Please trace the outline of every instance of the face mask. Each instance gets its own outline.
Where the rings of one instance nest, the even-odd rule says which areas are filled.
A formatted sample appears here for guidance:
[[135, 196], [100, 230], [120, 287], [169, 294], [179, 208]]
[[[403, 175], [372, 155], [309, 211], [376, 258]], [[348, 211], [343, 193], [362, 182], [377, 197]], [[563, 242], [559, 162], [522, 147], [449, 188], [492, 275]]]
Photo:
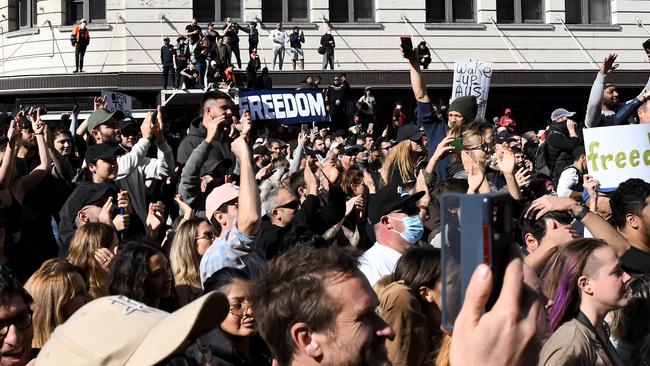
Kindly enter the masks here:
[[395, 217], [389, 216], [394, 219], [402, 221], [404, 227], [404, 231], [400, 233], [393, 229], [392, 231], [399, 233], [402, 238], [406, 241], [411, 244], [415, 244], [422, 236], [424, 232], [424, 228], [419, 216], [415, 215], [416, 216], [408, 216], [400, 219]]
[[81, 23], [80, 27], [81, 29], [85, 29], [86, 27], [86, 23], [84, 22], [85, 23]]

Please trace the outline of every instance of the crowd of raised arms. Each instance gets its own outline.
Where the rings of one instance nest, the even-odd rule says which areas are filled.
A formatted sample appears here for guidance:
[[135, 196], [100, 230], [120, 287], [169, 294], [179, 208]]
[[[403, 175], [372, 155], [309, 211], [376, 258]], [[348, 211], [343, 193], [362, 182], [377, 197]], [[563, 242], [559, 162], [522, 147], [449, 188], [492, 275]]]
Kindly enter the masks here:
[[[415, 114], [392, 100], [377, 100], [369, 87], [356, 97], [344, 75], [335, 76], [324, 97], [330, 122], [303, 126], [256, 123], [223, 91], [209, 90], [202, 96], [200, 116], [189, 122], [181, 142], [173, 145], [163, 108], [139, 121], [107, 108], [102, 98], [94, 98], [94, 112], [82, 122], [78, 105], [59, 120], [44, 122], [42, 107], [25, 108], [5, 118], [1, 125], [0, 202], [0, 365], [301, 365], [650, 365], [650, 183], [634, 177], [612, 187], [602, 185], [591, 173], [582, 137], [586, 129], [650, 123], [650, 82], [625, 103], [608, 78], [617, 67], [615, 53], [604, 58], [586, 101], [585, 121], [574, 121], [576, 113], [556, 105], [542, 132], [523, 131], [510, 111], [489, 122], [477, 116], [477, 100], [471, 96], [459, 97], [442, 106], [432, 103], [422, 76], [418, 53], [402, 51], [409, 64]], [[484, 263], [473, 269], [452, 332], [441, 326], [442, 303], [441, 246], [446, 228], [441, 226], [440, 198], [446, 191], [469, 195], [499, 192], [511, 197], [512, 217], [506, 224], [516, 232], [511, 258], [499, 274]], [[386, 127], [377, 122], [380, 103], [396, 105]], [[487, 311], [486, 305], [498, 281], [500, 289]], [[649, 165], [647, 150], [636, 159]], [[650, 56], [650, 39], [642, 45]], [[319, 88], [309, 77], [308, 87]]]

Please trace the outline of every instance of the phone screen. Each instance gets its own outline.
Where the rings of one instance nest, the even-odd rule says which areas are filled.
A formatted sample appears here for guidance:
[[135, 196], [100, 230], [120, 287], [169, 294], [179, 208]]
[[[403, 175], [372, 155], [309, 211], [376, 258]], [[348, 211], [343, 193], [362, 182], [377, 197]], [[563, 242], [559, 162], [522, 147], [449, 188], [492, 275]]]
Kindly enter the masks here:
[[400, 38], [401, 42], [401, 46], [405, 56], [408, 56], [412, 54], [413, 50], [413, 46], [412, 42], [411, 37], [407, 36], [401, 36]]
[[512, 218], [512, 207], [510, 196], [506, 194], [469, 195], [456, 193], [445, 193], [441, 198], [441, 238], [442, 260], [442, 326], [451, 333], [456, 318], [462, 306], [466, 289], [476, 267], [481, 263], [486, 263], [491, 267], [493, 274], [493, 286], [485, 311], [491, 310], [501, 290], [505, 269], [512, 257], [511, 246], [513, 241]]
[[464, 148], [462, 141], [462, 138], [458, 137], [460, 138], [455, 138], [450, 144], [454, 149], [455, 151], [459, 152], [465, 149]]

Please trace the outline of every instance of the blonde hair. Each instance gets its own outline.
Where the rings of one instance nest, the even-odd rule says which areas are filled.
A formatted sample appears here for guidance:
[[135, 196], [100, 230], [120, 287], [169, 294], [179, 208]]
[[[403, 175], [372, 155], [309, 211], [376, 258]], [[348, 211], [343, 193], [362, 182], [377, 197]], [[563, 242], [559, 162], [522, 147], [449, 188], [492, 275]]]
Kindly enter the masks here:
[[102, 248], [108, 248], [112, 243], [115, 230], [109, 225], [102, 223], [89, 223], [78, 228], [73, 237], [70, 244], [67, 260], [72, 264], [80, 267], [87, 273], [89, 290], [90, 295], [94, 298], [98, 298], [106, 295], [108, 274], [102, 267], [100, 263], [95, 259], [94, 255], [96, 250]]
[[171, 245], [169, 257], [173, 275], [177, 284], [185, 282], [194, 287], [201, 288], [201, 283], [199, 273], [200, 257], [197, 249], [196, 238], [196, 232], [200, 224], [208, 221], [202, 218], [193, 218], [182, 223], [177, 230]]
[[33, 297], [34, 301], [31, 307], [33, 314], [33, 332], [32, 347], [36, 348], [40, 348], [45, 344], [56, 327], [66, 321], [62, 311], [65, 304], [75, 297], [75, 286], [73, 278], [74, 274], [77, 273], [84, 277], [82, 269], [69, 263], [65, 260], [55, 258], [45, 261], [40, 267], [27, 281], [25, 285], [26, 291]]
[[406, 140], [401, 142], [392, 148], [389, 153], [384, 164], [380, 170], [381, 180], [382, 187], [388, 185], [390, 179], [394, 168], [397, 168], [400, 176], [404, 182], [411, 180], [413, 178], [412, 173], [414, 176], [417, 161], [414, 161], [412, 152], [410, 148], [411, 140]]

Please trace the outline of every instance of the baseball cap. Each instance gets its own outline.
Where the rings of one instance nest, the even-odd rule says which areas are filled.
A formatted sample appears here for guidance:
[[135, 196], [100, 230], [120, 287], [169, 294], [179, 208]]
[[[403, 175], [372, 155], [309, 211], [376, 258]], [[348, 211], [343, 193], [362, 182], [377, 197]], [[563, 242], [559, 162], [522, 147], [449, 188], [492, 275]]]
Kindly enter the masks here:
[[341, 143], [337, 142], [332, 142], [329, 149], [331, 150], [334, 149], [338, 148], [340, 149], [342, 145]]
[[98, 109], [90, 115], [87, 121], [87, 131], [90, 132], [95, 128], [113, 118], [118, 121], [122, 120], [125, 116], [123, 112], [118, 110], [114, 112], [110, 112], [105, 108], [103, 107]]
[[139, 125], [137, 124], [133, 118], [127, 116], [125, 117], [119, 121], [119, 127], [121, 131], [131, 129], [139, 129]]
[[268, 148], [264, 145], [259, 145], [253, 149], [253, 155], [265, 155], [270, 154], [270, 152]]
[[108, 143], [103, 143], [101, 144], [96, 144], [89, 147], [86, 153], [84, 158], [87, 164], [98, 159], [104, 159], [112, 157], [116, 155], [119, 149], [119, 145]]
[[225, 183], [213, 189], [211, 193], [207, 196], [205, 204], [206, 209], [205, 211], [207, 220], [211, 222], [213, 216], [216, 211], [224, 204], [238, 197], [239, 195], [239, 187], [238, 187], [231, 183]]
[[425, 192], [423, 191], [418, 192], [411, 195], [404, 187], [397, 185], [389, 185], [379, 190], [375, 195], [370, 198], [368, 205], [368, 220], [373, 225], [377, 223], [384, 216], [390, 213], [409, 206], [416, 205], [417, 201], [424, 196]]
[[338, 129], [333, 133], [333, 137], [347, 137], [347, 133], [346, 131], [342, 129]]
[[233, 164], [232, 160], [226, 158], [223, 159], [209, 159], [202, 164], [200, 171], [200, 177], [202, 177], [213, 172], [217, 167], [222, 166], [224, 170], [228, 170]]
[[398, 128], [396, 142], [399, 143], [406, 140], [416, 141], [417, 142], [422, 140], [420, 139], [424, 136], [424, 132], [419, 131], [416, 125], [412, 124], [406, 124]]
[[342, 155], [349, 156], [354, 156], [361, 152], [365, 150], [365, 147], [364, 147], [360, 145], [349, 145], [344, 147], [340, 154]]
[[229, 304], [226, 296], [215, 291], [203, 296], [172, 313], [153, 308], [123, 296], [108, 296], [99, 298], [85, 305], [78, 310], [64, 323], [57, 327], [41, 350], [36, 360], [36, 365], [153, 365], [172, 355], [189, 339], [195, 339], [218, 327], [229, 311]]
[[575, 112], [571, 112], [563, 108], [559, 108], [555, 110], [554, 110], [551, 115], [551, 120], [555, 121], [557, 119], [564, 116], [569, 117], [571, 117], [575, 115]]

